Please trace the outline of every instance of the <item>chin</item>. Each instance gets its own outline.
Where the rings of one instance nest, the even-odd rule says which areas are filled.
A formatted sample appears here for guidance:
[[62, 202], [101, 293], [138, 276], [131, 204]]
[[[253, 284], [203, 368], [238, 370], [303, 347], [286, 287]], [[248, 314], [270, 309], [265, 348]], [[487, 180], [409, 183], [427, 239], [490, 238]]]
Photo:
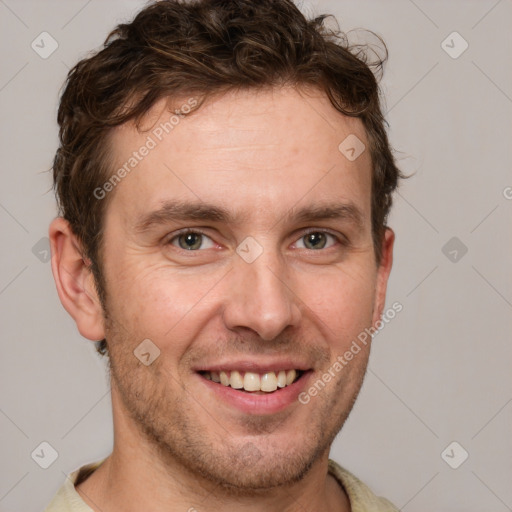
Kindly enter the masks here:
[[195, 459], [195, 468], [187, 467], [214, 484], [223, 488], [226, 493], [236, 495], [254, 495], [265, 494], [275, 488], [292, 485], [302, 480], [316, 460], [318, 460], [326, 450], [318, 450], [305, 452], [303, 444], [298, 443], [294, 450], [285, 452], [270, 446], [258, 448], [257, 443], [248, 443], [240, 448], [225, 451], [222, 457], [215, 464], [210, 460]]

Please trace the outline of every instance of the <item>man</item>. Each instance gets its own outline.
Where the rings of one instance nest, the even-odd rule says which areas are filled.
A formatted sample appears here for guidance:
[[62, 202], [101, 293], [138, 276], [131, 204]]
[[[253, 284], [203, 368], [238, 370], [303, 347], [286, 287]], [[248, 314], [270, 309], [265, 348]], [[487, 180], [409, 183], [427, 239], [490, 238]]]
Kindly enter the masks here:
[[61, 216], [51, 223], [52, 267], [60, 299], [84, 337], [99, 342], [98, 350], [109, 357], [114, 424], [114, 448], [110, 457], [72, 473], [47, 510], [93, 511], [392, 511], [396, 508], [328, 458], [330, 446], [345, 421], [359, 392], [369, 357], [370, 342], [360, 335], [376, 328], [384, 309], [386, 286], [392, 263], [393, 233], [385, 224], [399, 175], [389, 147], [379, 104], [377, 81], [361, 53], [353, 55], [342, 40], [323, 26], [323, 17], [307, 21], [291, 1], [203, 0], [195, 2], [162, 1], [149, 5], [129, 24], [117, 26], [99, 53], [78, 63], [70, 74], [59, 106], [60, 145], [53, 165]]

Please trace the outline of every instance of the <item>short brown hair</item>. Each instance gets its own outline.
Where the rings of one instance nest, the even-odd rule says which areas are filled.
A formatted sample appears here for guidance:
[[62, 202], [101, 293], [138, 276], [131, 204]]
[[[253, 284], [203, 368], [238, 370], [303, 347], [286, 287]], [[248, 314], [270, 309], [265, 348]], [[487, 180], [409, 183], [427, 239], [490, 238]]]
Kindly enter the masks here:
[[[345, 115], [360, 118], [366, 130], [373, 167], [372, 184], [372, 232], [377, 262], [381, 259], [381, 243], [394, 192], [401, 174], [395, 163], [389, 143], [379, 97], [378, 77], [387, 58], [387, 48], [379, 38], [384, 55], [370, 62], [369, 55], [376, 55], [368, 46], [349, 46], [345, 33], [326, 27], [327, 14], [308, 20], [291, 0], [160, 0], [143, 9], [131, 23], [118, 25], [108, 36], [101, 50], [80, 62], [69, 72], [59, 106], [60, 145], [55, 155], [53, 169], [54, 182], [60, 213], [67, 220], [82, 246], [83, 254], [90, 262], [103, 306], [105, 296], [100, 257], [103, 220], [108, 198], [98, 201], [93, 192], [113, 174], [107, 137], [113, 128], [133, 119], [138, 124], [144, 114], [161, 98], [175, 98], [193, 94], [203, 99], [235, 89], [292, 86], [311, 86], [325, 93], [334, 107]], [[101, 354], [106, 352], [104, 339], [97, 347]]]

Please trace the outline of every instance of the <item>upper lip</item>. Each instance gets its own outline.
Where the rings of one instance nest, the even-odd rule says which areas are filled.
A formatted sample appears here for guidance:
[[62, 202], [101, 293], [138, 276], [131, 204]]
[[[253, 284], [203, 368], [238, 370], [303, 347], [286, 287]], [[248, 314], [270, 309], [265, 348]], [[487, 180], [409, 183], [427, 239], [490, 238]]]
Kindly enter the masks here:
[[306, 371], [312, 368], [308, 364], [290, 359], [276, 360], [275, 359], [267, 362], [244, 360], [228, 361], [221, 363], [206, 364], [195, 367], [194, 371], [198, 372], [205, 371], [212, 371], [216, 372], [225, 371], [241, 371], [257, 373], [262, 373], [274, 371], [287, 370], [295, 369], [296, 370]]

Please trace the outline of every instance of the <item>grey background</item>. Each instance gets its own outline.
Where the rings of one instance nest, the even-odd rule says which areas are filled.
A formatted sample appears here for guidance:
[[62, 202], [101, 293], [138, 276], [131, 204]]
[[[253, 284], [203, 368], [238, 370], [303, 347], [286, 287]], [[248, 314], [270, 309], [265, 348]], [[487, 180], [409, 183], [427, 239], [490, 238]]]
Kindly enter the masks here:
[[[304, 11], [336, 13], [344, 31], [362, 26], [382, 34], [391, 52], [383, 83], [392, 140], [402, 169], [415, 176], [402, 184], [390, 222], [397, 235], [395, 262], [388, 293], [388, 306], [399, 300], [404, 309], [375, 339], [368, 376], [352, 415], [334, 445], [331, 456], [407, 512], [430, 510], [503, 512], [512, 509], [512, 405], [511, 367], [512, 252], [512, 198], [511, 151], [512, 4], [510, 0], [451, 1], [399, 0], [387, 1], [303, 1]], [[70, 471], [108, 454], [112, 443], [110, 400], [105, 364], [96, 356], [91, 343], [82, 339], [58, 300], [47, 258], [47, 228], [56, 211], [48, 172], [57, 143], [56, 112], [59, 89], [70, 66], [100, 44], [114, 24], [130, 18], [144, 3], [133, 0], [74, 0], [68, 1], [0, 0], [0, 58], [1, 158], [0, 217], [2, 238], [0, 276], [1, 337], [2, 351], [0, 378], [0, 511], [33, 512], [44, 508]], [[58, 459], [45, 471], [30, 456], [43, 440], [58, 452]], [[30, 46], [44, 30], [58, 42], [57, 50], [44, 60]], [[460, 52], [463, 42], [458, 36], [441, 43], [456, 30], [470, 46], [456, 59], [447, 54]], [[461, 459], [463, 448], [470, 456], [457, 470], [449, 467]], [[443, 460], [440, 453], [455, 440], [458, 444]], [[458, 238], [443, 250], [452, 237]]]

